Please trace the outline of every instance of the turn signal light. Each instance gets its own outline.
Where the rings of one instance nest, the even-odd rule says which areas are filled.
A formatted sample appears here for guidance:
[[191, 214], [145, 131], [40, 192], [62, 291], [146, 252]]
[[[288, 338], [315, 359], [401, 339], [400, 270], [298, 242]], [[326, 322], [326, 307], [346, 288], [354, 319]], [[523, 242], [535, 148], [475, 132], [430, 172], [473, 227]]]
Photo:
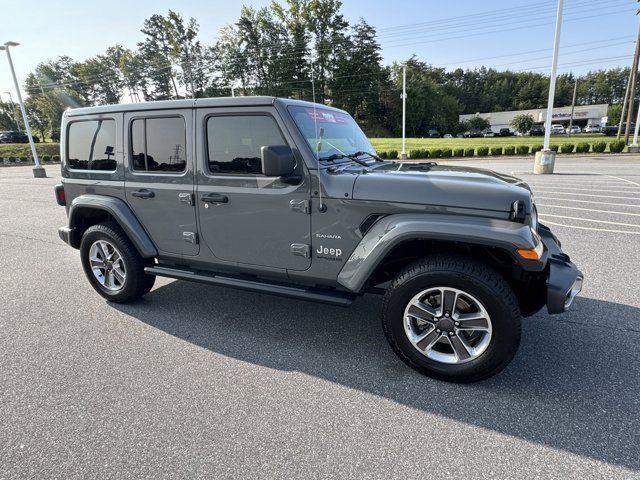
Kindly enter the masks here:
[[535, 248], [531, 249], [524, 249], [522, 248], [516, 250], [519, 256], [527, 260], [538, 260], [542, 257], [543, 249], [543, 244], [541, 241]]
[[66, 196], [64, 188], [65, 187], [61, 184], [57, 184], [59, 185], [55, 185], [54, 190], [57, 203], [61, 206], [65, 206], [66, 204]]

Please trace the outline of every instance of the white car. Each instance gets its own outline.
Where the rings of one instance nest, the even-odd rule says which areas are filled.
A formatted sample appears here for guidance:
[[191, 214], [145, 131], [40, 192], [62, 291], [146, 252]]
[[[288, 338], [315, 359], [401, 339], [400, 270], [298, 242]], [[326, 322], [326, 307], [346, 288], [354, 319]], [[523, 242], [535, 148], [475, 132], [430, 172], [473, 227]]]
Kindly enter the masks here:
[[487, 129], [483, 131], [483, 137], [487, 138], [494, 137], [495, 137], [495, 132], [489, 129]]
[[589, 124], [583, 129], [584, 133], [600, 133], [602, 130], [600, 126], [596, 125]]
[[565, 134], [566, 132], [564, 126], [560, 124], [553, 124], [551, 128], [551, 133], [552, 135], [561, 134]]
[[580, 127], [576, 125], [573, 125], [568, 131], [567, 133], [570, 134], [580, 134], [582, 131]]
[[452, 134], [446, 134], [442, 137], [444, 138], [451, 139], [449, 138], [454, 138]]

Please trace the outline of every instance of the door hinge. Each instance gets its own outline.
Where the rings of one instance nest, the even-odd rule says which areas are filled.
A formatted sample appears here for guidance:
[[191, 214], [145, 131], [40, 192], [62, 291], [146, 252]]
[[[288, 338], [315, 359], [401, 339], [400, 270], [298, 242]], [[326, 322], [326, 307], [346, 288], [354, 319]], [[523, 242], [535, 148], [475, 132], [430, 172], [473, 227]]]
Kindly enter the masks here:
[[180, 193], [178, 194], [179, 200], [180, 202], [187, 205], [192, 206], [194, 205], [193, 194], [189, 193]]
[[198, 244], [199, 240], [198, 238], [198, 234], [194, 232], [183, 232], [182, 236], [184, 241], [185, 241], [192, 244]]
[[301, 244], [293, 243], [295, 244], [291, 244], [291, 252], [292, 254], [297, 256], [301, 256], [305, 258], [309, 258], [310, 256], [310, 246], [306, 244]]
[[296, 211], [307, 214], [310, 214], [310, 201], [308, 200], [299, 200], [293, 199], [289, 201], [290, 208], [291, 210]]

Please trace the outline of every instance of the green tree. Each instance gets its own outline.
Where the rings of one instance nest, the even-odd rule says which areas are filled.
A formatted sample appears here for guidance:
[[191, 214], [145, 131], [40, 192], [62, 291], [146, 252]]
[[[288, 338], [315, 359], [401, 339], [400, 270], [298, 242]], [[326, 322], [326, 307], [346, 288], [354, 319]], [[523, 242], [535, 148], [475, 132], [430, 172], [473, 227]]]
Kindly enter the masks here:
[[490, 127], [490, 121], [482, 117], [476, 116], [465, 121], [464, 123], [466, 127], [465, 130], [472, 129], [470, 128], [479, 129], [483, 130]]
[[509, 124], [520, 133], [525, 133], [530, 130], [534, 123], [534, 119], [532, 115], [528, 114], [521, 114], [515, 116]]

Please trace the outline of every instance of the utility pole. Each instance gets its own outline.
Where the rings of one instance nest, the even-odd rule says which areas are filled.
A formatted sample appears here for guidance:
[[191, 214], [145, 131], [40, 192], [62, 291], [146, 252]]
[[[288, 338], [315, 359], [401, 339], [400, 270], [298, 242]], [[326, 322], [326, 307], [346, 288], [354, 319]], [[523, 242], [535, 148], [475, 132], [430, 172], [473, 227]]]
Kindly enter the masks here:
[[407, 158], [406, 149], [406, 100], [407, 96], [406, 91], [406, 63], [403, 66], [403, 89], [401, 97], [402, 97], [402, 150], [400, 158], [404, 160]]
[[[628, 103], [631, 80], [633, 73], [633, 69], [630, 69], [629, 75], [624, 97], [622, 109], [619, 120], [618, 124], [617, 139], [620, 140], [621, 133], [624, 117]], [[636, 42], [636, 50], [638, 47], [638, 42]], [[635, 60], [635, 54], [634, 57]]]
[[549, 94], [546, 118], [544, 143], [542, 151], [536, 153], [534, 167], [534, 173], [539, 174], [549, 174], [553, 172], [555, 161], [555, 152], [549, 149], [555, 91], [560, 38], [563, 12], [563, 0], [558, 0], [557, 14], [555, 31], [555, 35], [550, 79]]
[[26, 131], [29, 141], [35, 165], [32, 171], [35, 178], [42, 178], [46, 177], [46, 171], [40, 164], [37, 154], [24, 104], [15, 72], [10, 52], [10, 47], [19, 46], [18, 42], [4, 42], [4, 46], [0, 46], [0, 50], [5, 50], [13, 79]]
[[631, 83], [629, 93], [628, 109], [627, 114], [627, 119], [625, 129], [625, 135], [624, 139], [626, 144], [628, 144], [629, 137], [630, 131], [630, 126], [632, 119], [635, 101], [635, 95], [637, 78], [638, 64], [639, 59], [640, 55], [640, 27], [639, 25], [638, 35], [634, 57], [633, 62]]
[[574, 112], [576, 100], [578, 81], [578, 79], [576, 78], [574, 86], [571, 111], [569, 127], [569, 134], [571, 133], [571, 129], [573, 124]]

